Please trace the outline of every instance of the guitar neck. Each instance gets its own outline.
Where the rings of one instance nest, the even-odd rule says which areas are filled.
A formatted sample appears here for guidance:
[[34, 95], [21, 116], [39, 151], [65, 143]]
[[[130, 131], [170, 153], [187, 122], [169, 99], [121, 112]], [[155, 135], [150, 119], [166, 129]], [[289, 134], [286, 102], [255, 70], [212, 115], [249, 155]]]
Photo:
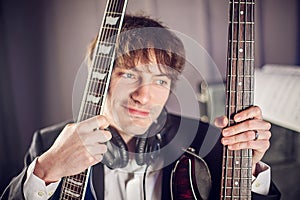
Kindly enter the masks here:
[[[104, 103], [108, 89], [111, 73], [112, 72], [115, 50], [116, 41], [121, 29], [127, 3], [127, 0], [108, 0], [107, 3], [101, 27], [99, 31], [96, 44], [93, 53], [93, 59], [90, 68], [87, 82], [77, 121], [79, 122], [97, 115], [102, 114]], [[89, 175], [90, 167], [84, 171], [76, 175], [64, 177], [63, 180], [62, 187], [60, 195], [60, 199], [67, 200], [77, 200], [84, 199]]]
[[[254, 47], [254, 0], [230, 0], [229, 18], [228, 41], [227, 75], [226, 80], [226, 116], [228, 117], [230, 126], [235, 124], [232, 118], [234, 114], [244, 109], [253, 105], [254, 99]], [[226, 146], [224, 146], [223, 155], [223, 164], [221, 186], [221, 199], [251, 199], [252, 164], [252, 150], [248, 149], [236, 151], [229, 150]]]
[[123, 19], [127, 2], [127, 0], [116, 0], [118, 1], [109, 0], [106, 7], [106, 11], [104, 15], [102, 25], [98, 35], [96, 44], [94, 49], [92, 62], [91, 67], [89, 71], [88, 81], [86, 87], [84, 97], [81, 106], [77, 121], [82, 121], [89, 118], [102, 113], [102, 106], [103, 106], [108, 87], [111, 73], [113, 67], [114, 55], [114, 51], [117, 37], [120, 32]]

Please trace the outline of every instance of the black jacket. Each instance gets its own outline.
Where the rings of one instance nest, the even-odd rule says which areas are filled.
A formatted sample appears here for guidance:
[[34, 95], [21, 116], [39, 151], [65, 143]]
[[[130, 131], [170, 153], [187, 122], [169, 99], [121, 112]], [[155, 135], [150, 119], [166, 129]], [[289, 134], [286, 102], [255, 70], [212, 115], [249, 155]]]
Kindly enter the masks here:
[[[185, 140], [190, 137], [192, 142], [188, 145], [194, 148], [206, 162], [210, 171], [212, 182], [212, 187], [210, 199], [219, 199], [221, 174], [222, 150], [222, 146], [219, 139], [220, 134], [219, 130], [207, 124], [198, 121], [180, 117], [173, 115], [168, 115], [167, 126], [171, 127], [164, 136], [166, 141], [169, 141], [175, 137], [175, 143], [169, 143], [175, 151], [181, 147], [180, 141]], [[5, 199], [14, 199], [19, 200], [24, 199], [23, 190], [23, 185], [26, 178], [26, 173], [28, 165], [38, 156], [47, 150], [53, 143], [66, 124], [66, 122], [57, 124], [35, 132], [31, 145], [24, 159], [24, 168], [18, 176], [14, 177], [0, 198]], [[92, 167], [92, 179], [97, 199], [104, 199], [104, 175], [103, 164], [100, 163]], [[166, 166], [163, 170], [162, 195], [162, 199], [170, 199], [170, 187], [169, 189], [171, 173], [175, 162], [173, 162]], [[252, 192], [252, 199], [280, 199], [281, 194], [274, 184], [272, 183], [267, 196], [260, 195]], [[206, 143], [202, 143], [205, 139]]]

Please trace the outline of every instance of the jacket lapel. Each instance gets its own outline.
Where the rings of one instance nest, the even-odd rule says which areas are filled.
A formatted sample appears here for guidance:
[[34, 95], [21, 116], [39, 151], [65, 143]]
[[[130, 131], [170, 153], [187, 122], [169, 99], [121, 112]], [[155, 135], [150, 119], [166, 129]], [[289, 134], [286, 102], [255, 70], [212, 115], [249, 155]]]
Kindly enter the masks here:
[[97, 200], [104, 200], [104, 167], [102, 163], [98, 163], [98, 164], [92, 167], [92, 179], [95, 193], [96, 193]]

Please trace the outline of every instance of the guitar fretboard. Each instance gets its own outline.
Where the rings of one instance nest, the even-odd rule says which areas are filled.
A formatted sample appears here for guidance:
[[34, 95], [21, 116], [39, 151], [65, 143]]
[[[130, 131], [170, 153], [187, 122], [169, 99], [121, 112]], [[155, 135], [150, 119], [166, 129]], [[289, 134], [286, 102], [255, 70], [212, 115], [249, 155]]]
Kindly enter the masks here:
[[92, 66], [89, 76], [87, 85], [88, 85], [84, 99], [81, 112], [78, 117], [78, 121], [84, 120], [101, 113], [103, 102], [105, 98], [108, 86], [113, 63], [114, 55], [114, 51], [117, 37], [121, 28], [122, 20], [124, 15], [125, 7], [128, 1], [122, 0], [116, 1], [108, 1], [107, 9], [105, 13], [101, 28], [97, 39], [97, 43], [94, 52]]
[[[234, 0], [230, 1], [229, 18], [228, 43], [227, 75], [226, 82], [226, 114], [229, 120], [230, 118], [229, 126], [235, 124], [231, 117], [239, 111], [253, 105], [254, 89], [254, 0]], [[252, 150], [248, 149], [236, 151], [229, 150], [225, 145], [223, 152], [223, 162], [221, 190], [221, 199], [244, 199], [251, 200], [252, 165]]]
[[[77, 121], [79, 122], [102, 113], [102, 109], [107, 92], [113, 66], [115, 45], [118, 36], [120, 32], [127, 4], [127, 0], [108, 0], [106, 6], [105, 12], [100, 30], [98, 36], [96, 45], [94, 51], [91, 67], [89, 70], [88, 80], [86, 86], [83, 99]], [[90, 167], [84, 171], [76, 175], [65, 177], [64, 176], [61, 190], [60, 199], [65, 200], [77, 200], [84, 199], [86, 189], [90, 170]]]

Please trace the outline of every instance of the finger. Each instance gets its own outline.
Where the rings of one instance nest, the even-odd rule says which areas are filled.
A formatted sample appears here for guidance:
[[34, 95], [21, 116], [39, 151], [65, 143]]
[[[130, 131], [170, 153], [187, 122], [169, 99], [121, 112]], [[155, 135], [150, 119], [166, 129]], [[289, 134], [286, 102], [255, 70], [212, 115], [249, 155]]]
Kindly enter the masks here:
[[270, 131], [260, 130], [256, 131], [258, 132], [254, 131], [248, 131], [235, 135], [228, 137], [223, 137], [221, 141], [223, 145], [232, 145], [236, 143], [246, 142], [248, 141], [255, 140], [256, 136], [257, 133], [258, 135], [256, 141], [259, 140], [265, 140], [265, 139], [269, 140], [271, 136], [271, 132]]
[[95, 159], [97, 159], [97, 162], [99, 162], [102, 160], [98, 160], [102, 157], [100, 155], [104, 156], [102, 155], [107, 152], [107, 146], [103, 144], [94, 144], [96, 145], [92, 145], [86, 146], [87, 150], [91, 156]]
[[103, 154], [107, 152], [107, 145], [103, 144], [98, 144], [100, 143], [92, 145], [90, 145], [86, 147], [90, 150], [89, 151], [93, 156], [97, 154]]
[[77, 129], [78, 133], [87, 133], [93, 131], [97, 129], [104, 129], [108, 127], [109, 125], [109, 123], [105, 116], [98, 115], [78, 123], [77, 125]]
[[227, 126], [228, 122], [228, 121], [227, 117], [223, 116], [219, 116], [221, 117], [217, 117], [214, 121], [215, 126], [219, 128], [223, 128]]
[[90, 134], [85, 134], [80, 137], [83, 142], [85, 145], [97, 143], [104, 143], [110, 140], [112, 137], [111, 133], [109, 131], [101, 130], [96, 129], [98, 130], [88, 133]]
[[268, 149], [270, 145], [270, 141], [267, 139], [261, 139], [256, 141], [252, 140], [243, 142], [236, 143], [234, 144], [228, 145], [228, 149], [233, 150], [250, 149], [252, 149], [258, 152], [263, 153]]
[[245, 120], [254, 118], [255, 119], [262, 119], [262, 112], [260, 108], [261, 107], [255, 106], [251, 106], [251, 107], [238, 113], [234, 116], [234, 121], [236, 122], [240, 122]]
[[223, 137], [224, 136], [230, 136], [235, 135], [240, 133], [245, 132], [249, 130], [270, 130], [271, 126], [272, 125], [268, 122], [261, 120], [255, 119], [251, 119], [253, 120], [248, 120], [243, 122], [226, 128], [222, 130]]
[[92, 165], [96, 164], [101, 161], [102, 161], [103, 157], [103, 154], [97, 154], [93, 156], [95, 157], [94, 158], [98, 161], [94, 163]]

